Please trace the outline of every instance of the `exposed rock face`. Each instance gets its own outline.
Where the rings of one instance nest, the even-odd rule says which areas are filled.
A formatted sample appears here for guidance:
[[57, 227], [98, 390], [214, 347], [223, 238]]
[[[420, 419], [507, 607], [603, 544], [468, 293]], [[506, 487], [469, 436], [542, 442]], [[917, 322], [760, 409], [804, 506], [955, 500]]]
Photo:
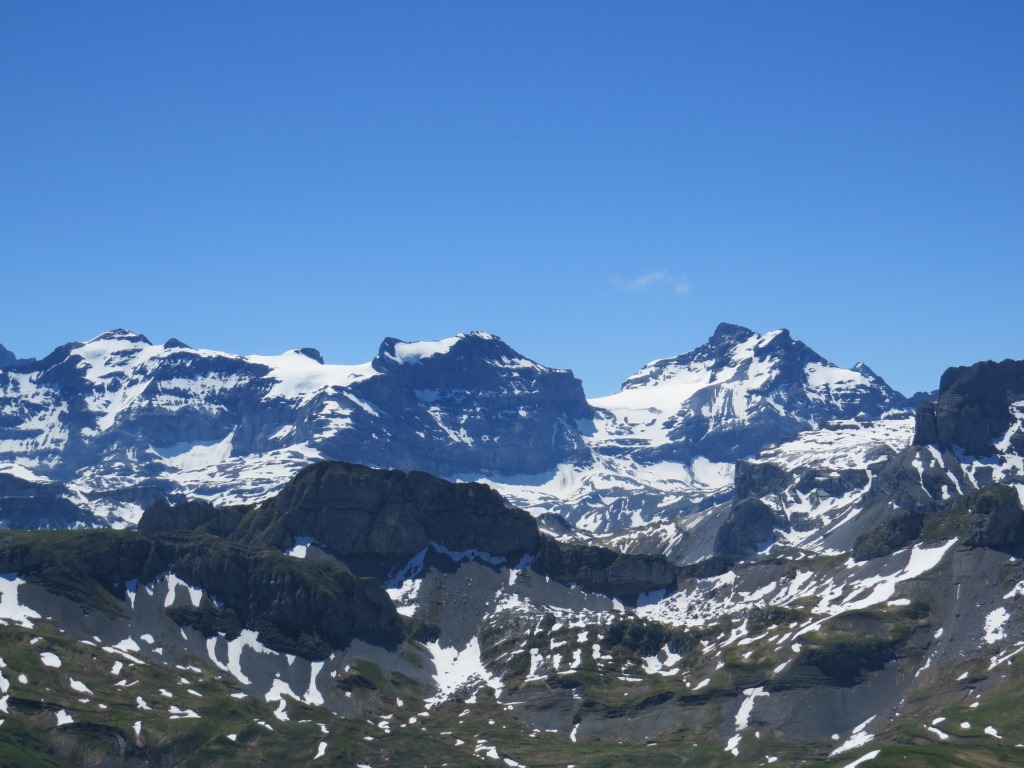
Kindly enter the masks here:
[[754, 462], [742, 460], [736, 462], [735, 479], [735, 494], [737, 499], [756, 498], [769, 494], [782, 492], [792, 481], [792, 477], [786, 469], [770, 462]]
[[531, 515], [507, 505], [498, 493], [486, 486], [474, 483], [450, 483], [420, 472], [384, 471], [341, 462], [320, 462], [302, 471], [276, 496], [247, 517], [235, 537], [255, 536], [271, 544], [287, 548], [296, 537], [309, 537], [347, 563], [357, 556], [390, 563], [406, 560], [434, 543], [453, 551], [476, 550], [514, 562], [535, 551], [541, 541], [537, 526]]
[[773, 540], [776, 529], [785, 530], [789, 528], [788, 520], [771, 509], [768, 505], [757, 499], [750, 498], [736, 501], [716, 535], [714, 547], [714, 554], [719, 556], [734, 559], [748, 558], [756, 554]]
[[576, 584], [585, 590], [632, 600], [642, 593], [674, 589], [677, 581], [676, 569], [660, 556], [623, 554], [599, 547], [567, 545], [545, 538], [531, 565], [535, 571], [565, 584]]
[[942, 517], [940, 524], [943, 533], [961, 536], [966, 545], [996, 549], [1014, 551], [1024, 543], [1024, 509], [1016, 489], [1000, 484], [992, 484], [969, 494], [955, 503]]
[[888, 556], [905, 547], [918, 538], [924, 528], [925, 516], [920, 512], [912, 511], [900, 514], [884, 522], [868, 533], [864, 534], [858, 538], [853, 549], [852, 556], [857, 560], [866, 560]]
[[300, 654], [307, 658], [324, 658], [357, 638], [384, 646], [395, 646], [402, 638], [401, 622], [386, 592], [373, 580], [354, 577], [327, 561], [306, 561], [290, 558], [272, 549], [252, 550], [245, 544], [232, 543], [212, 537], [162, 537], [159, 542], [172, 553], [174, 573], [190, 584], [201, 586], [236, 613], [242, 625], [257, 630], [267, 646]]
[[200, 534], [148, 536], [132, 532], [95, 530], [58, 532], [0, 532], [0, 572], [15, 572], [55, 593], [80, 601], [85, 606], [115, 614], [122, 613], [125, 584], [137, 578], [144, 585], [169, 570], [187, 583], [217, 597], [220, 607], [208, 602], [184, 615], [185, 623], [215, 627], [249, 627], [259, 632], [263, 643], [276, 650], [321, 659], [357, 638], [390, 647], [402, 639], [402, 625], [388, 595], [376, 581], [351, 575], [330, 562], [296, 560], [276, 551]]
[[91, 513], [80, 508], [65, 498], [42, 496], [30, 496], [26, 497], [0, 497], [0, 525], [7, 528], [18, 529], [64, 529], [73, 528], [79, 525], [94, 525], [94, 519]]
[[[425, 470], [442, 476], [474, 471], [507, 475], [539, 473], [587, 451], [576, 422], [593, 418], [593, 410], [586, 400], [581, 382], [568, 371], [547, 368], [528, 360], [499, 339], [486, 333], [462, 335], [442, 352], [433, 352], [431, 346], [386, 338], [371, 366], [378, 374], [352, 386], [355, 393], [384, 412], [402, 416], [403, 439], [393, 439], [384, 444], [363, 446], [360, 463]], [[424, 439], [411, 439], [418, 431], [428, 436]]]
[[490, 334], [473, 333], [435, 342], [385, 341], [374, 361], [360, 366], [325, 365], [318, 351], [302, 347], [274, 357], [244, 356], [194, 349], [174, 339], [156, 346], [145, 337], [119, 328], [84, 343], [65, 344], [43, 360], [15, 368], [0, 368], [0, 462], [26, 460], [49, 478], [78, 484], [78, 491], [92, 500], [99, 493], [142, 484], [191, 497], [198, 488], [208, 498], [226, 494], [235, 500], [262, 498], [313, 459], [325, 458], [446, 475], [511, 475], [544, 472], [587, 451], [580, 429], [594, 414], [572, 372], [538, 365]]
[[178, 531], [189, 531], [201, 529], [214, 535], [226, 536], [234, 531], [249, 508], [245, 507], [235, 507], [221, 508], [203, 500], [190, 500], [172, 505], [164, 499], [157, 499], [144, 513], [137, 526], [137, 531], [150, 535]]
[[[938, 401], [931, 403], [923, 403], [918, 406], [914, 445], [960, 446], [970, 456], [985, 457], [996, 452], [995, 442], [1004, 437], [1015, 420], [1011, 410], [1014, 405], [1024, 401], [1024, 361], [1005, 360], [999, 363], [987, 361], [967, 367], [949, 368], [941, 378]], [[1018, 453], [1024, 453], [1024, 435], [1019, 432], [1009, 438]]]
[[18, 529], [64, 529], [92, 523], [93, 517], [90, 512], [77, 506], [64, 496], [69, 491], [62, 483], [38, 482], [0, 471], [0, 527]]
[[20, 359], [11, 351], [7, 349], [0, 343], [0, 367], [10, 367], [10, 368], [26, 366], [35, 362], [34, 358]]
[[974, 518], [973, 532], [966, 540], [966, 544], [999, 549], [1015, 549], [1024, 544], [1024, 512], [1019, 495], [1015, 489], [1000, 485], [993, 485], [979, 491], [966, 500], [969, 511]]

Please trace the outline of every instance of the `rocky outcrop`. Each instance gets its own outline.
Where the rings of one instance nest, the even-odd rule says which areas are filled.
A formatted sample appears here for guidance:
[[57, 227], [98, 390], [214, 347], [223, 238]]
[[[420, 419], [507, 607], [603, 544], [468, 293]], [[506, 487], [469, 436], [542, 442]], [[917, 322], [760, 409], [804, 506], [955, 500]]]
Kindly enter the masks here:
[[599, 547], [572, 545], [545, 538], [531, 564], [534, 571], [564, 584], [574, 584], [587, 591], [595, 592], [633, 601], [641, 594], [663, 590], [674, 590], [677, 582], [676, 570], [664, 557], [652, 555], [628, 555]]
[[774, 540], [776, 529], [789, 530], [788, 520], [757, 498], [740, 499], [734, 504], [716, 534], [714, 545], [714, 555], [735, 560], [752, 557]]
[[8, 367], [10, 368], [26, 366], [35, 362], [33, 358], [24, 359], [20, 359], [11, 351], [0, 344], [0, 367]]
[[781, 492], [793, 481], [786, 469], [770, 462], [739, 460], [735, 466], [735, 492], [737, 500], [751, 497], [759, 498], [768, 494]]
[[308, 561], [288, 557], [273, 549], [254, 549], [246, 545], [208, 536], [166, 536], [158, 539], [158, 551], [171, 555], [175, 574], [190, 584], [204, 588], [238, 616], [241, 625], [258, 631], [262, 642], [272, 648], [312, 658], [324, 658], [337, 649], [346, 648], [355, 637], [377, 645], [394, 647], [402, 638], [402, 624], [387, 594], [374, 580], [353, 576], [327, 560]]
[[433, 543], [455, 552], [474, 550], [514, 563], [539, 548], [540, 538], [536, 522], [528, 513], [510, 506], [492, 489], [479, 483], [451, 483], [420, 472], [375, 469], [342, 462], [320, 462], [301, 471], [278, 495], [248, 514], [234, 534], [235, 539], [249, 539], [284, 548], [290, 546], [295, 538], [308, 537], [349, 565], [380, 563], [389, 567], [404, 562]]
[[93, 516], [89, 511], [81, 508], [64, 496], [68, 493], [67, 487], [61, 483], [33, 481], [13, 474], [0, 472], [0, 528], [26, 529], [64, 529], [93, 523]]
[[[1011, 406], [1024, 400], [1024, 361], [1005, 360], [999, 363], [990, 361], [980, 362], [968, 367], [949, 368], [941, 377], [938, 400], [933, 403], [922, 403], [918, 406], [914, 445], [935, 445], [946, 448], [958, 446], [969, 455], [983, 457], [997, 452], [994, 443], [1004, 436], [1014, 421]], [[1019, 432], [1011, 438], [1011, 444], [1017, 453], [1024, 453], [1024, 435]]]
[[297, 560], [272, 549], [260, 548], [202, 534], [174, 534], [151, 537], [134, 532], [93, 530], [49, 532], [0, 532], [0, 573], [16, 573], [56, 594], [73, 599], [87, 609], [118, 615], [126, 614], [125, 585], [134, 580], [148, 584], [168, 571], [217, 599], [217, 604], [206, 598], [199, 608], [173, 614], [178, 622], [206, 628], [252, 628], [260, 633], [261, 641], [272, 649], [309, 658], [324, 658], [357, 638], [392, 648], [402, 639], [402, 624], [385, 590], [375, 581], [354, 576], [331, 562]]
[[235, 531], [249, 507], [218, 507], [209, 502], [201, 500], [190, 500], [172, 505], [165, 499], [157, 499], [144, 513], [137, 526], [139, 532], [152, 535], [168, 532], [201, 530], [217, 535], [225, 536]]
[[939, 540], [957, 537], [967, 547], [982, 547], [1016, 553], [1024, 544], [1024, 510], [1017, 489], [996, 482], [958, 499], [941, 510], [927, 514], [917, 511], [908, 511], [900, 513], [859, 538], [853, 550], [854, 559], [863, 560], [887, 556], [919, 540]]
[[0, 526], [15, 529], [65, 529], [95, 524], [93, 516], [90, 512], [79, 507], [66, 498], [42, 496], [9, 496], [0, 498]]
[[907, 546], [919, 537], [924, 527], [926, 517], [920, 512], [913, 511], [901, 513], [884, 522], [871, 531], [861, 536], [856, 540], [852, 553], [855, 560], [868, 560], [888, 556]]
[[956, 535], [966, 546], [979, 547], [1015, 552], [1024, 544], [1024, 510], [1017, 489], [996, 483], [970, 493], [957, 501], [946, 510], [930, 519], [924, 533], [933, 538], [948, 538]]

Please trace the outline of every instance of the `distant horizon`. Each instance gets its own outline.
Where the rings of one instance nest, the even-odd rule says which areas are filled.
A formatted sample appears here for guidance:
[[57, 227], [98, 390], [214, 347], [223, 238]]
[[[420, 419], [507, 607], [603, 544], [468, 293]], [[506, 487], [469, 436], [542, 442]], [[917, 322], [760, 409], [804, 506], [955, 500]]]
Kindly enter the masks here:
[[111, 2], [100, 5], [9, 3], [0, 7], [0, 126], [3, 281], [0, 342], [22, 357], [39, 357], [64, 342], [121, 327], [206, 348], [261, 355], [311, 345], [333, 362], [371, 359], [382, 338], [437, 339], [474, 329], [492, 332], [541, 363], [571, 369], [597, 397], [610, 393], [644, 364], [700, 346], [723, 319], [763, 333], [783, 327], [838, 366], [864, 362], [905, 395], [934, 389], [946, 367], [1024, 356], [1024, 337], [1015, 318], [1024, 259], [1024, 45], [1024, 3], [936, 4], [921, 0], [727, 5], [656, 0], [639, 5], [606, 2], [376, 3]]
[[807, 342], [789, 328], [777, 328], [762, 330], [722, 320], [715, 324], [704, 340], [687, 349], [648, 360], [632, 371], [625, 373], [612, 390], [596, 394], [589, 390], [587, 378], [573, 367], [560, 364], [555, 360], [539, 359], [527, 349], [523, 349], [501, 335], [482, 328], [475, 328], [434, 338], [401, 338], [386, 334], [381, 336], [372, 354], [363, 359], [353, 360], [334, 359], [316, 344], [298, 344], [284, 347], [275, 351], [263, 349], [257, 352], [239, 350], [201, 344], [193, 344], [187, 339], [172, 335], [158, 339], [142, 330], [121, 326], [110, 328], [87, 337], [65, 340], [40, 353], [34, 354], [25, 354], [13, 348], [0, 339], [0, 345], [21, 360], [33, 359], [40, 361], [64, 345], [71, 343], [85, 343], [111, 332], [122, 331], [143, 337], [153, 346], [160, 346], [174, 340], [192, 348], [247, 357], [276, 356], [293, 350], [312, 349], [321, 354], [324, 364], [331, 365], [355, 366], [368, 363], [378, 354], [380, 345], [388, 338], [396, 338], [400, 341], [410, 343], [442, 340], [475, 333], [483, 333], [495, 336], [525, 357], [549, 368], [569, 370], [584, 384], [584, 391], [588, 399], [598, 399], [616, 393], [628, 378], [650, 363], [687, 354], [708, 341], [713, 335], [715, 328], [722, 324], [735, 325], [762, 336], [777, 331], [788, 331], [794, 340], [802, 342], [830, 362], [842, 369], [851, 369], [858, 364], [864, 364], [902, 396], [909, 398], [919, 394], [936, 391], [939, 387], [939, 377], [949, 368], [982, 362], [982, 359], [962, 364], [946, 366], [938, 375], [933, 386], [906, 391], [895, 384], [868, 360], [858, 360], [848, 363], [837, 361]]

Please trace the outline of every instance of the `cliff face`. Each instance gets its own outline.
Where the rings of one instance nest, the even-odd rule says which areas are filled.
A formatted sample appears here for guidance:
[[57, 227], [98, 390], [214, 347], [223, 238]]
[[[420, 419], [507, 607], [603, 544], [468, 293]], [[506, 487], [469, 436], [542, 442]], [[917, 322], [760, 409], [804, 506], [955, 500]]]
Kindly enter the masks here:
[[996, 452], [995, 442], [1006, 436], [1017, 453], [1024, 453], [1024, 434], [1006, 435], [1016, 420], [1013, 411], [1015, 405], [1024, 401], [1024, 361], [1006, 360], [998, 363], [990, 361], [980, 362], [968, 367], [949, 368], [942, 377], [937, 402], [918, 405], [914, 443], [921, 446], [932, 444], [942, 447], [960, 446], [970, 456], [985, 457]]
[[178, 623], [202, 628], [207, 636], [226, 629], [230, 635], [245, 627], [258, 631], [265, 646], [309, 658], [324, 658], [337, 649], [345, 648], [356, 638], [392, 647], [402, 639], [402, 624], [385, 590], [374, 580], [354, 576], [331, 562], [298, 560], [273, 549], [255, 547], [200, 533], [147, 535], [133, 532], [94, 530], [61, 532], [13, 531], [0, 533], [0, 573], [16, 573], [51, 592], [116, 617], [130, 613], [129, 584], [148, 584], [170, 574], [210, 596], [197, 605], [167, 613]]
[[508, 506], [496, 491], [477, 483], [453, 484], [420, 472], [383, 471], [341, 462], [321, 462], [300, 472], [280, 493], [247, 516], [233, 536], [237, 538], [253, 537], [281, 547], [289, 547], [294, 539], [307, 536], [344, 561], [353, 556], [404, 560], [434, 543], [453, 551], [475, 550], [513, 562], [535, 551], [541, 539], [535, 521], [527, 512]]
[[141, 518], [139, 530], [153, 534], [194, 531], [224, 536], [238, 543], [253, 543], [286, 551], [299, 542], [312, 542], [356, 573], [385, 581], [428, 548], [512, 566], [532, 556], [534, 570], [563, 584], [576, 584], [587, 590], [632, 601], [641, 593], [674, 588], [678, 572], [664, 557], [626, 554], [597, 546], [581, 546], [559, 543], [541, 534], [533, 516], [507, 504], [497, 492], [478, 483], [451, 483], [423, 473], [380, 470], [342, 462], [320, 462], [301, 471], [277, 496], [256, 507], [218, 508], [207, 503], [192, 501], [173, 505], [158, 501]]

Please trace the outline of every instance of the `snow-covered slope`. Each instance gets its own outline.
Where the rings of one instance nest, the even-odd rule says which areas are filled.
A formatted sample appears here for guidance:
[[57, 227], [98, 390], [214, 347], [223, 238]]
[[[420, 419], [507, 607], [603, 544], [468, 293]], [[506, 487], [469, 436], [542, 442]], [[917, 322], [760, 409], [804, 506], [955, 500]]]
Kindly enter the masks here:
[[840, 369], [782, 330], [760, 335], [742, 327], [721, 324], [706, 344], [685, 355], [652, 362], [625, 382], [619, 394], [591, 401], [600, 411], [593, 443], [598, 450], [611, 455], [629, 452], [651, 458], [691, 461], [700, 455], [712, 462], [729, 462], [757, 452], [765, 438], [774, 440], [841, 418], [874, 418], [891, 409], [903, 407], [905, 400], [866, 367], [859, 364], [852, 369]]
[[628, 379], [616, 395], [589, 400], [595, 411], [593, 430], [584, 437], [592, 453], [584, 464], [563, 465], [539, 478], [488, 478], [502, 493], [530, 510], [555, 509], [585, 530], [604, 533], [698, 509], [731, 494], [735, 460], [754, 456], [765, 447], [836, 420], [864, 422], [888, 414], [908, 413], [907, 400], [861, 363], [850, 369], [838, 368], [782, 329], [761, 335], [736, 325], [721, 324], [706, 344], [685, 355], [654, 361]]
[[302, 466], [319, 459], [337, 459], [375, 466], [422, 470], [448, 478], [489, 482], [515, 503], [535, 513], [557, 512], [587, 531], [608, 532], [704, 507], [731, 494], [734, 461], [831, 419], [877, 417], [905, 402], [865, 367], [839, 369], [781, 330], [762, 335], [736, 326], [721, 325], [707, 344], [685, 355], [651, 363], [627, 381], [618, 394], [588, 402], [572, 372], [539, 365], [488, 333], [469, 333], [437, 341], [404, 342], [386, 338], [372, 362], [358, 365], [326, 365], [315, 349], [295, 349], [276, 356], [244, 356], [191, 348], [175, 339], [159, 346], [123, 329], [59, 348], [42, 361], [0, 367], [0, 461], [28, 468], [46, 480], [65, 483], [71, 500], [114, 525], [131, 524], [156, 497], [183, 494], [227, 504], [259, 500], [273, 493]]
[[145, 505], [161, 494], [183, 493], [230, 504], [262, 498], [276, 491], [296, 470], [319, 458], [345, 459], [372, 465], [429, 471], [442, 475], [534, 472], [571, 460], [585, 448], [576, 423], [592, 414], [579, 381], [569, 372], [544, 367], [518, 354], [496, 337], [476, 332], [436, 342], [406, 343], [387, 338], [373, 362], [356, 366], [325, 365], [316, 350], [296, 349], [275, 357], [243, 356], [190, 348], [174, 340], [160, 346], [128, 331], [112, 331], [84, 343], [66, 345], [34, 365], [0, 369], [0, 462], [20, 465], [45, 478], [68, 483], [76, 500], [116, 524], [135, 521]]
[[[868, 559], [788, 550], [755, 562], [674, 568], [662, 558], [624, 556], [595, 547], [555, 542], [539, 534], [534, 520], [480, 486], [447, 483], [420, 473], [382, 472], [354, 465], [319, 464], [302, 471], [278, 496], [252, 509], [222, 510], [196, 502], [151, 508], [138, 532], [0, 532], [0, 711], [5, 717], [0, 742], [37, 755], [90, 741], [89, 757], [105, 747], [93, 734], [110, 734], [105, 754], [125, 752], [117, 765], [148, 765], [175, 758], [262, 754], [278, 739], [299, 757], [277, 756], [273, 764], [311, 763], [327, 755], [352, 764], [377, 765], [384, 749], [391, 764], [598, 765], [670, 765], [682, 759], [709, 767], [816, 764], [932, 764], [946, 747], [963, 764], [1019, 765], [1021, 666], [1014, 661], [1024, 649], [1024, 510], [1011, 493], [1007, 509], [1018, 526], [995, 547], [941, 529], [926, 531], [886, 554]], [[875, 466], [864, 446], [897, 444], [908, 435], [904, 424], [847, 429], [840, 472]], [[815, 439], [801, 437], [804, 447], [772, 455], [800, 471]], [[67, 764], [110, 764], [110, 760], [71, 758]], [[956, 510], [935, 520], [959, 526]], [[991, 507], [977, 515], [991, 522], [1001, 513]], [[196, 721], [181, 731], [176, 717]]]

